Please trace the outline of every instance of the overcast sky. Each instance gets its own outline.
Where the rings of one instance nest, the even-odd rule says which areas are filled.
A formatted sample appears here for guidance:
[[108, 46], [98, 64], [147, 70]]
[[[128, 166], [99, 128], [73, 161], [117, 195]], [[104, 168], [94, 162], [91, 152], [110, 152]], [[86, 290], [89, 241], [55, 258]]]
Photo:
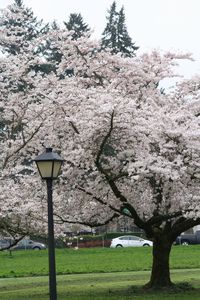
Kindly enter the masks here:
[[[132, 39], [142, 52], [155, 48], [166, 50], [172, 50], [187, 51], [194, 53], [194, 57], [197, 61], [194, 63], [188, 63], [183, 65], [184, 73], [188, 75], [195, 73], [200, 73], [200, 43], [199, 39], [200, 19], [200, 0], [116, 0], [118, 10], [124, 5], [128, 31]], [[35, 14], [38, 18], [48, 22], [57, 20], [61, 25], [63, 21], [67, 21], [70, 13], [81, 13], [85, 22], [94, 30], [94, 37], [99, 39], [106, 24], [106, 12], [112, 4], [113, 0], [23, 0], [24, 3], [27, 7], [31, 7]], [[0, 0], [0, 8], [3, 8], [12, 3], [14, 0]]]

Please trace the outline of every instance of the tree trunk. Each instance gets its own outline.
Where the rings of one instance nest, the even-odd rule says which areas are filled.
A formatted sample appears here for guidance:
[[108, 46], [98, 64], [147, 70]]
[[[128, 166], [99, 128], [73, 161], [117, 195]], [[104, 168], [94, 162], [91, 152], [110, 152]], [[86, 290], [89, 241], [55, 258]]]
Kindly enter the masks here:
[[169, 259], [172, 243], [168, 237], [164, 236], [160, 236], [156, 238], [155, 238], [153, 246], [153, 262], [151, 276], [150, 280], [145, 287], [155, 289], [166, 288], [170, 287], [173, 285], [170, 278]]

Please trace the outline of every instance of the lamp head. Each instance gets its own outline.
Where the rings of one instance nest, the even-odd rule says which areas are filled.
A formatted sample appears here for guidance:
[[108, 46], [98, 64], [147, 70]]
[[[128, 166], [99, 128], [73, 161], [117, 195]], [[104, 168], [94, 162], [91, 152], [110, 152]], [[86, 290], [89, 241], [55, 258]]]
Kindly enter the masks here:
[[63, 159], [56, 153], [52, 151], [52, 148], [46, 148], [45, 152], [44, 152], [35, 158], [34, 161], [35, 161], [40, 175], [42, 179], [52, 179], [52, 180], [57, 178], [60, 172], [62, 163], [63, 163]]

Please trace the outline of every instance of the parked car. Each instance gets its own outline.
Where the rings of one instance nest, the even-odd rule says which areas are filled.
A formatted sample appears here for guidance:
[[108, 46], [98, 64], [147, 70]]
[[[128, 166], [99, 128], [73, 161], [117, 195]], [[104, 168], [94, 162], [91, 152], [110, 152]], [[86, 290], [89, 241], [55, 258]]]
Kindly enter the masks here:
[[10, 249], [15, 250], [27, 250], [25, 249], [39, 250], [46, 249], [46, 245], [42, 243], [33, 241], [29, 239], [23, 239], [17, 243], [18, 244], [14, 246]]
[[0, 249], [4, 249], [9, 247], [11, 243], [11, 239], [9, 238], [4, 238], [0, 239]]
[[112, 248], [125, 247], [132, 247], [149, 246], [153, 246], [153, 242], [149, 240], [144, 239], [140, 237], [131, 235], [127, 235], [129, 236], [122, 236], [112, 239], [110, 247]]
[[193, 234], [185, 234], [185, 233], [180, 235], [180, 236], [177, 237], [174, 243], [177, 245], [183, 245], [196, 244], [200, 244], [200, 230], [198, 230]]

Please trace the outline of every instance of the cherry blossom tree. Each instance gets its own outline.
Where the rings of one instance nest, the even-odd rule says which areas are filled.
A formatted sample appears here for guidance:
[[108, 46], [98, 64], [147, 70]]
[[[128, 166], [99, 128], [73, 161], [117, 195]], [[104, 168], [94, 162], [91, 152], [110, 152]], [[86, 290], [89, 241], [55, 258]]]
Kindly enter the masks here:
[[[199, 213], [199, 110], [198, 92], [193, 98], [193, 91], [187, 89], [188, 84], [177, 86], [175, 90], [168, 94], [161, 93], [157, 87], [158, 82], [168, 75], [167, 66], [174, 59], [171, 54], [161, 57], [157, 52], [149, 56], [145, 55], [120, 67], [119, 73], [115, 73], [109, 84], [83, 91], [79, 99], [79, 94], [71, 92], [59, 97], [59, 105], [62, 104], [63, 108], [67, 107], [66, 113], [67, 127], [62, 126], [61, 131], [64, 139], [61, 145], [63, 155], [67, 158], [63, 175], [63, 185], [60, 192], [61, 197], [57, 207], [57, 215], [62, 221], [89, 224], [95, 226], [106, 223], [122, 215], [128, 215], [138, 227], [143, 229], [148, 237], [153, 240], [153, 264], [151, 278], [147, 286], [152, 287], [171, 286], [169, 267], [169, 257], [171, 248], [176, 236], [200, 222]], [[94, 83], [90, 77], [90, 87]], [[69, 133], [69, 124], [73, 125]], [[63, 142], [68, 135], [67, 143]], [[106, 65], [105, 70], [101, 76], [106, 73]]]
[[150, 54], [145, 54], [135, 59], [122, 59], [118, 56], [111, 57], [106, 53], [99, 52], [97, 47], [90, 42], [86, 45], [83, 39], [71, 44], [63, 45], [60, 37], [63, 59], [58, 70], [58, 74], [63, 72], [68, 65], [73, 64], [75, 77], [58, 80], [47, 97], [56, 105], [56, 115], [54, 127], [60, 140], [55, 143], [61, 151], [66, 160], [59, 188], [56, 192], [55, 208], [58, 221], [91, 225], [95, 226], [104, 224], [122, 215], [128, 215], [136, 225], [144, 230], [147, 236], [153, 240], [153, 264], [151, 278], [147, 286], [152, 287], [171, 286], [169, 267], [169, 258], [171, 247], [177, 235], [200, 222], [198, 205], [199, 201], [199, 121], [198, 84], [193, 85], [194, 80], [178, 85], [170, 92], [165, 94], [158, 87], [159, 82], [165, 78], [173, 76], [172, 68], [178, 59], [190, 58], [189, 55], [176, 55], [169, 53], [162, 55], [155, 51]]
[[14, 238], [20, 235], [24, 236], [38, 229], [42, 225], [37, 222], [35, 217], [37, 210], [29, 196], [27, 187], [29, 183], [22, 179], [25, 174], [30, 174], [30, 167], [31, 157], [29, 152], [24, 153], [26, 147], [35, 137], [41, 127], [44, 116], [38, 102], [39, 101], [32, 91], [34, 86], [34, 81], [31, 72], [28, 76], [29, 65], [32, 61], [24, 55], [17, 55], [14, 57], [1, 57], [0, 62], [0, 143], [1, 147], [0, 164], [1, 191], [0, 200], [0, 232], [5, 236], [11, 235]]
[[[169, 255], [173, 242], [178, 234], [199, 223], [199, 211], [198, 207], [199, 199], [199, 119], [198, 86], [193, 87], [192, 81], [179, 85], [169, 93], [165, 94], [158, 89], [158, 83], [166, 77], [174, 76], [171, 69], [176, 59], [184, 59], [183, 55], [178, 56], [168, 53], [163, 56], [156, 52], [149, 55], [143, 55], [137, 59], [131, 60], [120, 60], [117, 56], [113, 59], [97, 52], [96, 57], [87, 56], [90, 52], [84, 45], [77, 45], [76, 64], [74, 65], [76, 78], [68, 79], [59, 82], [53, 91], [54, 95], [59, 95], [57, 104], [61, 111], [59, 115], [61, 119], [65, 115], [66, 122], [59, 131], [61, 139], [60, 150], [67, 159], [56, 204], [57, 210], [56, 215], [61, 221], [81, 223], [95, 226], [106, 223], [124, 214], [132, 218], [135, 224], [144, 230], [147, 236], [153, 240], [153, 266], [149, 287], [171, 286], [169, 267]], [[70, 90], [60, 88], [65, 83], [70, 83]], [[65, 59], [60, 66], [61, 71], [69, 62]], [[77, 82], [81, 88], [81, 97], [78, 89]], [[75, 67], [78, 62], [80, 67]]]
[[[30, 174], [31, 152], [25, 152], [26, 147], [32, 142], [33, 143], [45, 119], [44, 105], [40, 102], [40, 98], [36, 89], [37, 81], [41, 82], [43, 77], [41, 72], [35, 73], [36, 66], [45, 64], [38, 50], [36, 40], [42, 33], [42, 23], [37, 21], [30, 9], [25, 8], [22, 1], [16, 1], [0, 12], [0, 21], [1, 25], [0, 36], [0, 49], [2, 53], [0, 57], [0, 142], [1, 148], [0, 167], [1, 189], [0, 201], [1, 205], [0, 210], [0, 232], [3, 236], [7, 236], [11, 235], [13, 239], [18, 239], [28, 234], [38, 232], [43, 230], [43, 223], [47, 221], [38, 222], [36, 217], [38, 209], [44, 212], [44, 207], [41, 201], [37, 204], [37, 210], [28, 192], [27, 186], [31, 184], [30, 181], [24, 181], [22, 177], [26, 174]], [[37, 218], [41, 221], [41, 217]]]
[[[100, 51], [100, 45], [84, 36], [74, 41], [68, 30], [57, 30], [49, 32], [47, 37], [40, 37], [29, 45], [29, 51], [18, 55], [1, 58], [1, 79], [0, 83], [1, 103], [0, 107], [1, 119], [1, 144], [0, 161], [1, 193], [1, 220], [18, 220], [21, 228], [27, 230], [46, 230], [46, 194], [36, 173], [32, 160], [44, 146], [51, 146], [60, 152], [65, 161], [60, 179], [54, 190], [54, 199], [56, 234], [60, 234], [64, 223], [75, 223], [93, 226], [103, 225], [123, 215], [127, 216], [153, 240], [153, 263], [151, 277], [147, 286], [151, 288], [171, 286], [169, 259], [171, 248], [177, 235], [191, 227], [200, 223], [199, 202], [199, 180], [200, 176], [199, 143], [199, 77], [178, 84], [170, 91], [165, 93], [159, 87], [159, 83], [166, 78], [175, 76], [173, 68], [180, 59], [191, 59], [189, 54], [160, 53], [156, 51], [133, 58], [123, 58], [105, 51]], [[30, 50], [47, 38], [50, 39], [56, 48], [60, 51], [62, 59], [55, 72], [46, 75], [34, 72], [30, 67], [42, 59]], [[62, 76], [68, 68], [74, 70], [74, 76]], [[18, 88], [23, 80], [23, 89]]]
[[[57, 148], [61, 139], [54, 127], [58, 119], [62, 122], [66, 118], [65, 109], [57, 103], [55, 85], [59, 86], [60, 92], [65, 84], [60, 78], [65, 71], [67, 66], [63, 64], [61, 70], [58, 70], [58, 75], [52, 74], [46, 76], [42, 73], [34, 71], [34, 66], [38, 64], [45, 64], [45, 60], [34, 52], [35, 48], [43, 42], [46, 36], [40, 37], [29, 43], [28, 50], [14, 55], [11, 53], [0, 58], [1, 71], [0, 90], [1, 95], [0, 108], [0, 115], [1, 119], [0, 126], [1, 149], [0, 164], [1, 188], [1, 221], [2, 225], [1, 232], [11, 234], [28, 233], [38, 231], [43, 231], [46, 226], [46, 199], [44, 191], [40, 192], [41, 186], [36, 178], [32, 178], [33, 173], [31, 163], [38, 150], [42, 148], [44, 144], [48, 144], [53, 143]], [[65, 31], [65, 40], [68, 36], [67, 44], [75, 59], [74, 49], [76, 51], [80, 67], [80, 77], [86, 76], [86, 72], [81, 67], [84, 63], [83, 55], [80, 51], [78, 44], [71, 45], [71, 37], [69, 33]], [[88, 41], [88, 58], [96, 46], [93, 43]], [[59, 40], [56, 32], [52, 38], [52, 42]], [[77, 83], [72, 83], [73, 88], [78, 87]], [[86, 85], [88, 79], [84, 79]], [[61, 225], [56, 231], [59, 232]], [[59, 115], [61, 112], [62, 118]]]

